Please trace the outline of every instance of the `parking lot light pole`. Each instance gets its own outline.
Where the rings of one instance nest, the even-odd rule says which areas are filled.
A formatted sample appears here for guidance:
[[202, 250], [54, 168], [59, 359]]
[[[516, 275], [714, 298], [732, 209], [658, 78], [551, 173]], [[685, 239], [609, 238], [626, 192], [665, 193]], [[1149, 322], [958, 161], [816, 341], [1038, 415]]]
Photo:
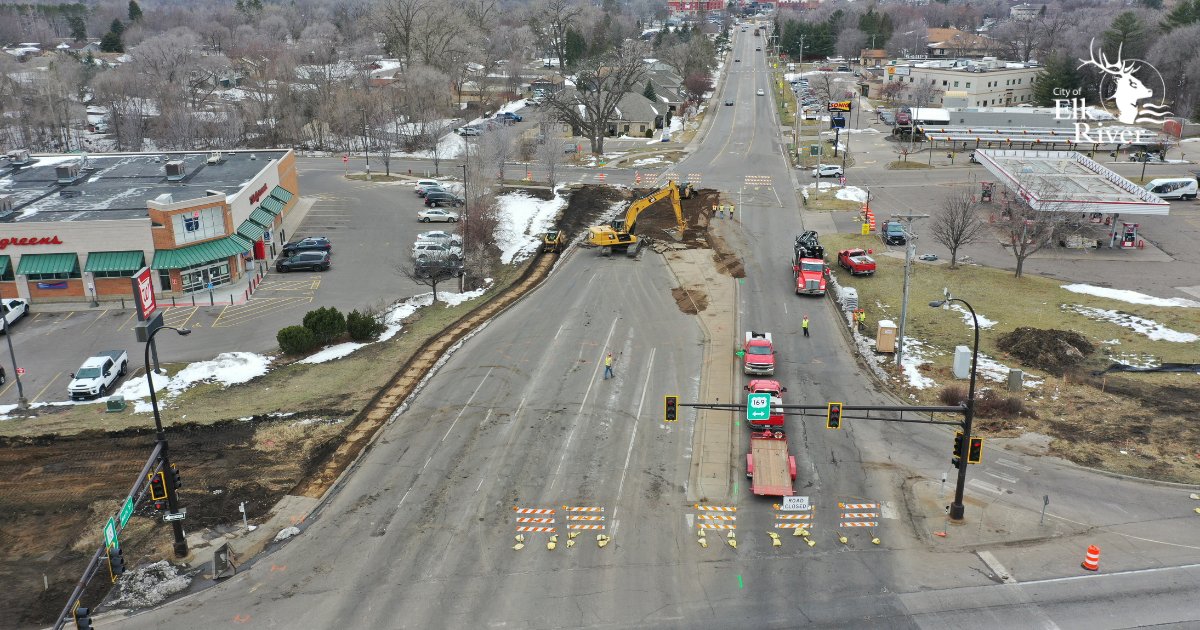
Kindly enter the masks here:
[[18, 392], [18, 407], [22, 409], [27, 408], [28, 402], [24, 395], [18, 366], [15, 357], [8, 320], [6, 314], [0, 314], [0, 316], [3, 320], [3, 329], [7, 343], [13, 368], [13, 372]]
[[930, 306], [936, 308], [944, 306], [948, 308], [949, 302], [958, 302], [965, 306], [971, 313], [974, 330], [974, 342], [969, 379], [969, 389], [964, 413], [963, 438], [958, 455], [959, 459], [959, 465], [954, 499], [950, 507], [949, 515], [951, 520], [961, 522], [964, 518], [964, 491], [971, 438], [975, 403], [976, 372], [979, 347], [979, 326], [976, 314], [972, 306], [964, 300], [952, 297], [947, 290], [944, 294], [946, 299], [929, 302]]
[[[147, 382], [149, 389], [156, 430], [156, 440], [161, 446], [161, 454], [162, 470], [166, 479], [172, 479], [171, 468], [168, 451], [168, 444], [162, 424], [150, 367], [150, 349], [156, 334], [164, 330], [172, 330], [183, 337], [193, 332], [188, 329], [182, 329], [170, 326], [163, 326], [152, 331], [145, 342], [144, 361]], [[183, 533], [182, 520], [173, 520], [172, 524], [174, 536], [174, 553], [179, 559], [188, 556], [188, 545]], [[169, 514], [178, 514], [178, 501], [175, 488], [172, 484], [167, 494]]]

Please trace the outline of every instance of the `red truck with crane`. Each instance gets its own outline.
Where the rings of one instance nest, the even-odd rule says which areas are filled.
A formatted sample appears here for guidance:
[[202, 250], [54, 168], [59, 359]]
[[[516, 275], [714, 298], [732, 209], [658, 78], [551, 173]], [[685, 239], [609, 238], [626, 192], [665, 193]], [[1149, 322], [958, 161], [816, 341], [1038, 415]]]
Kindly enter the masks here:
[[824, 295], [829, 274], [828, 268], [824, 261], [824, 250], [818, 240], [816, 232], [810, 230], [796, 237], [792, 261], [792, 268], [796, 282], [796, 294], [801, 295]]

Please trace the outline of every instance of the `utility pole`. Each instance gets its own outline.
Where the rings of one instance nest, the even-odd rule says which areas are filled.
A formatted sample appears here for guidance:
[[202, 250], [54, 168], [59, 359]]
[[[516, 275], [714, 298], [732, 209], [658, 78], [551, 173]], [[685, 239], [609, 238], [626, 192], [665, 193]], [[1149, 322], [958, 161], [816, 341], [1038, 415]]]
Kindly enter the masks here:
[[[895, 361], [897, 366], [902, 365], [903, 351], [904, 344], [912, 259], [915, 255], [917, 236], [912, 229], [912, 219], [927, 218], [931, 215], [923, 214], [908, 214], [906, 215], [893, 215], [891, 219], [902, 219], [906, 221], [906, 232], [907, 236], [903, 288], [902, 306], [898, 333], [896, 357]], [[884, 235], [886, 241], [886, 227]]]

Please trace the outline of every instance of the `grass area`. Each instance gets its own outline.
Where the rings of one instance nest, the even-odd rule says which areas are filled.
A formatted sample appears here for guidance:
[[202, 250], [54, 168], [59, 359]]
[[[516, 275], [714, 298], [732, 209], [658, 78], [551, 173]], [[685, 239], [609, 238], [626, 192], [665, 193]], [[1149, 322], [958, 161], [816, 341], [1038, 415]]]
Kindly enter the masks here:
[[[525, 268], [521, 266], [503, 268], [493, 276], [497, 281], [484, 297], [449, 308], [440, 303], [420, 310], [398, 335], [385, 342], [370, 345], [345, 358], [317, 365], [291, 363], [278, 365], [265, 375], [249, 383], [224, 388], [216, 383], [199, 384], [175, 396], [159, 401], [165, 425], [181, 422], [207, 424], [238, 418], [293, 412], [311, 415], [318, 414], [331, 418], [348, 417], [362, 409], [376, 391], [383, 387], [421, 345], [485, 299], [517, 279]], [[118, 431], [128, 428], [153, 426], [151, 414], [133, 414], [133, 404], [123, 413], [105, 413], [103, 402], [94, 404], [38, 408], [35, 416], [0, 422], [0, 436], [27, 436], [53, 434], [70, 435], [85, 431]], [[169, 370], [174, 371], [183, 366], [173, 366]]]
[[890, 170], [900, 170], [923, 169], [933, 168], [928, 164], [911, 160], [906, 161], [902, 160], [898, 160], [889, 163], [887, 167]]
[[[1200, 456], [1196, 452], [1200, 434], [1191, 419], [1200, 409], [1200, 384], [1194, 374], [1161, 373], [1090, 375], [1091, 370], [1102, 370], [1119, 356], [1170, 362], [1196, 362], [1196, 344], [1156, 341], [1115, 323], [1091, 319], [1061, 306], [1076, 305], [1123, 312], [1145, 318], [1177, 331], [1200, 334], [1195, 309], [1145, 306], [1073, 293], [1061, 288], [1063, 282], [1036, 276], [1014, 277], [1012, 272], [970, 265], [951, 270], [947, 264], [914, 261], [911, 275], [906, 336], [925, 344], [923, 373], [941, 386], [955, 382], [951, 373], [953, 346], [972, 344], [972, 326], [961, 313], [928, 307], [928, 302], [940, 298], [944, 287], [971, 303], [978, 315], [998, 323], [980, 333], [980, 352], [1045, 382], [1038, 388], [1029, 388], [1021, 395], [1028, 411], [1014, 419], [983, 418], [979, 423], [985, 435], [1013, 437], [1029, 430], [1052, 436], [1051, 452], [1082, 464], [1123, 473], [1192, 483], [1200, 481]], [[874, 277], [853, 277], [840, 272], [838, 282], [856, 288], [867, 314], [867, 334], [872, 337], [880, 319], [900, 320], [903, 280], [903, 257], [891, 255], [876, 236], [822, 233], [822, 241], [831, 260], [838, 250], [854, 246], [874, 250], [878, 271]], [[1018, 327], [1075, 331], [1087, 337], [1098, 349], [1077, 374], [1063, 376], [1046, 373], [1022, 364], [999, 349], [996, 339]], [[897, 379], [897, 386], [916, 403], [936, 404], [941, 387], [921, 389], [910, 388]], [[979, 386], [1003, 390], [1003, 384], [983, 378]]]
[[[857, 211], [864, 205], [856, 201], [839, 199], [835, 196], [840, 188], [827, 188], [819, 189], [806, 187], [805, 211], [826, 211], [830, 212]], [[828, 183], [825, 178], [820, 181]]]

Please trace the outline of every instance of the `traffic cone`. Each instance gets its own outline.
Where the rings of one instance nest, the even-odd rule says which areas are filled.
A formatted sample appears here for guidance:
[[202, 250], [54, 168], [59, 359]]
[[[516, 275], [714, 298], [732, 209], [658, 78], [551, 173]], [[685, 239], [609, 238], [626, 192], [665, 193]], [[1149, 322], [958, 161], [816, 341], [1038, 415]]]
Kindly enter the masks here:
[[1085, 569], [1091, 571], [1098, 571], [1099, 563], [1100, 551], [1098, 547], [1094, 545], [1090, 545], [1087, 550], [1085, 559], [1080, 565]]
[[635, 171], [635, 184], [640, 184], [641, 182], [641, 177], [639, 172]]

